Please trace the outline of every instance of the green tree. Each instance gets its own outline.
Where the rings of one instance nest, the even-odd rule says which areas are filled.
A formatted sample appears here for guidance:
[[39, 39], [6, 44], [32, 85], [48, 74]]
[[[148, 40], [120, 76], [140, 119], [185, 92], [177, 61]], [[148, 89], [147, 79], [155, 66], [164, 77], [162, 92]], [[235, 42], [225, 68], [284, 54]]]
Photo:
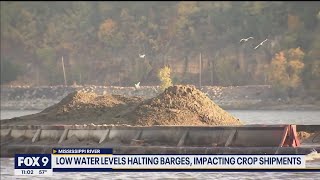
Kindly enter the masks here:
[[11, 61], [4, 59], [2, 59], [1, 62], [1, 84], [11, 83], [9, 82], [16, 80], [18, 76], [22, 74], [22, 71], [20, 66], [11, 62]]

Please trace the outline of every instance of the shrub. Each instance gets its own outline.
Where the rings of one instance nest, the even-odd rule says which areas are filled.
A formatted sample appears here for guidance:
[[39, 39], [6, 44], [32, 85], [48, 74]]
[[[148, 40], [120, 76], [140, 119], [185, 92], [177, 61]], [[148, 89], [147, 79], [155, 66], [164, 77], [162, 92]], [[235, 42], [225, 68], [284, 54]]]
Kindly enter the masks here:
[[158, 78], [160, 79], [161, 83], [160, 87], [161, 91], [163, 91], [167, 88], [173, 85], [172, 82], [170, 75], [171, 71], [171, 70], [168, 66], [164, 66], [166, 67], [161, 68], [158, 74]]
[[274, 58], [272, 59], [269, 71], [269, 80], [272, 84], [274, 86], [280, 91], [287, 91], [291, 89], [295, 89], [299, 87], [301, 84], [301, 73], [304, 67], [303, 59], [304, 55], [303, 51], [299, 48], [295, 48], [297, 49], [290, 49], [286, 51], [282, 51], [276, 54]]

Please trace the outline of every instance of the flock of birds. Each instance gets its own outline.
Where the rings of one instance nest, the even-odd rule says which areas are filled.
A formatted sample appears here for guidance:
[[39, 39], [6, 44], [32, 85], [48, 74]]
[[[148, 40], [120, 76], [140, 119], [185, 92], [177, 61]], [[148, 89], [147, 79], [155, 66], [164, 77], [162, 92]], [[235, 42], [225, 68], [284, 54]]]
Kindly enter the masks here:
[[[253, 37], [250, 37], [246, 38], [242, 38], [240, 41], [240, 43], [249, 41], [251, 39], [255, 39]], [[256, 49], [263, 45], [263, 43], [264, 43], [269, 39], [265, 39], [265, 40], [261, 42], [261, 43], [254, 47], [254, 49]], [[136, 90], [140, 88], [140, 83], [139, 81], [136, 85], [135, 83], [135, 88]], [[143, 59], [144, 58], [147, 56], [144, 54], [140, 54], [139, 52], [139, 57]]]
[[[251, 39], [255, 39], [253, 37], [249, 37], [247, 38], [243, 38], [240, 40], [240, 44], [242, 42], [246, 42], [250, 40]], [[269, 39], [266, 39], [263, 41], [254, 48], [255, 49], [256, 49], [261, 46], [264, 45], [262, 44], [268, 40]]]
[[[140, 89], [140, 83], [139, 81], [136, 85], [135, 83], [135, 87], [136, 91], [138, 89]], [[139, 57], [143, 59], [143, 57], [144, 59], [146, 55], [144, 54], [140, 54], [139, 52]]]
[[[136, 90], [140, 89], [140, 83], [139, 81], [136, 85], [135, 83], [135, 88]], [[140, 54], [139, 52], [139, 57], [143, 59], [143, 57], [144, 59], [146, 55], [144, 54]]]

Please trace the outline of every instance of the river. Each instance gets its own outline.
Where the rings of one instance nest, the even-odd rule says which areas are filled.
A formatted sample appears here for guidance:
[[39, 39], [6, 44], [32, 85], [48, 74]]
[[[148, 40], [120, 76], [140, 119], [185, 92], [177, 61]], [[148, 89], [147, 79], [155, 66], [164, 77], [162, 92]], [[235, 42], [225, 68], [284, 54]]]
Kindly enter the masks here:
[[[231, 114], [239, 119], [246, 124], [303, 124], [320, 125], [320, 111], [296, 111], [264, 110], [226, 110]], [[1, 110], [1, 119], [7, 119], [20, 116], [36, 113], [41, 111], [31, 110]]]
[[[56, 173], [49, 179], [117, 179], [225, 179], [229, 180], [238, 179], [284, 179], [319, 179], [320, 175], [320, 171], [318, 172], [169, 172], [171, 173], [163, 172], [116, 172], [94, 173]], [[230, 110], [226, 110], [246, 124], [316, 124], [320, 125], [320, 111], [272, 111]], [[31, 178], [30, 176], [14, 176], [14, 163], [13, 158], [1, 158], [1, 179], [48, 179], [48, 177], [43, 177], [35, 176]], [[40, 112], [38, 111], [13, 111], [1, 110], [1, 119], [5, 119]], [[307, 167], [312, 168], [320, 168], [320, 160], [314, 161], [307, 161]]]

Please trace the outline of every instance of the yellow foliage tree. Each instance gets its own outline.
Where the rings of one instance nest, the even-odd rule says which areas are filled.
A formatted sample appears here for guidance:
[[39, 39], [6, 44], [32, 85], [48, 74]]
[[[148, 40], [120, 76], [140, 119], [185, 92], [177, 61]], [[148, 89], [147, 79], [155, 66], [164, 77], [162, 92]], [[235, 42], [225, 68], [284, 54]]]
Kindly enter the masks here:
[[115, 31], [117, 29], [117, 25], [112, 19], [108, 19], [104, 21], [100, 26], [99, 31], [98, 33], [99, 37], [107, 36], [111, 36]]
[[274, 85], [283, 89], [291, 88], [295, 88], [299, 86], [301, 83], [301, 73], [304, 67], [304, 62], [303, 64], [302, 60], [304, 56], [304, 52], [299, 48], [294, 48], [296, 49], [290, 49], [286, 51], [282, 51], [276, 54], [274, 58], [272, 60], [269, 69], [269, 74], [268, 78], [270, 82]]
[[118, 48], [122, 46], [123, 46], [123, 32], [119, 31], [119, 26], [117, 22], [111, 19], [107, 19], [100, 25], [99, 29], [98, 34], [99, 39], [103, 41], [103, 42], [111, 47]]
[[188, 1], [184, 2], [179, 2], [178, 5], [177, 11], [179, 15], [187, 16], [194, 13], [198, 12], [200, 10], [198, 6], [197, 7], [197, 2], [191, 1], [187, 2]]
[[158, 78], [160, 79], [161, 83], [160, 87], [161, 91], [163, 91], [167, 88], [173, 85], [172, 82], [170, 75], [171, 71], [171, 70], [168, 66], [164, 66], [166, 67], [161, 68], [158, 74]]

